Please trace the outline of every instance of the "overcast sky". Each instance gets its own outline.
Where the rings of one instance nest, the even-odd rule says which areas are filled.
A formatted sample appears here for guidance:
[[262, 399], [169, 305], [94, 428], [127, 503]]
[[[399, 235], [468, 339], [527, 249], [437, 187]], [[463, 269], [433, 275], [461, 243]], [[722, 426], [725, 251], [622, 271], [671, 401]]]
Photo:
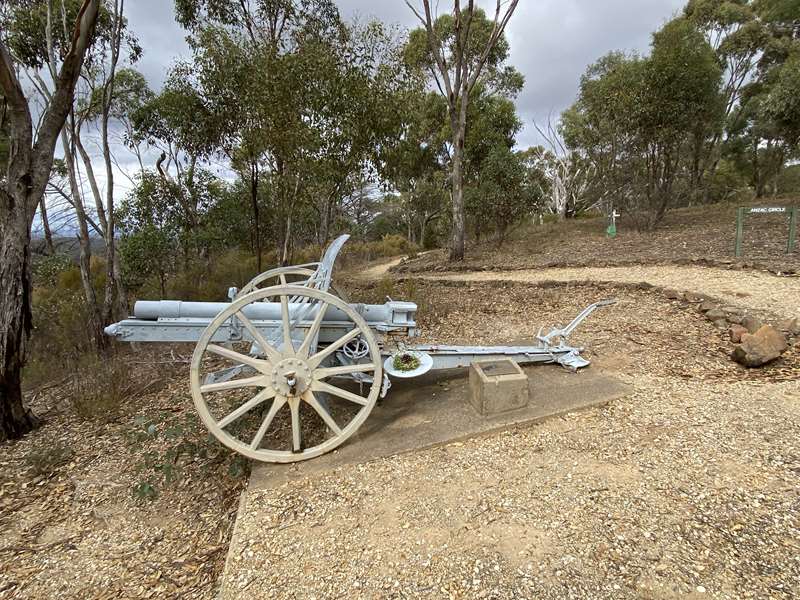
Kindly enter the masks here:
[[[574, 101], [579, 79], [586, 66], [611, 50], [647, 50], [652, 32], [680, 11], [686, 0], [521, 0], [507, 31], [511, 47], [511, 62], [525, 77], [525, 87], [517, 102], [519, 112], [526, 126], [518, 140], [520, 146], [525, 147], [538, 141], [531, 124], [534, 119], [541, 122], [550, 114], [557, 115]], [[145, 54], [137, 66], [157, 90], [160, 85], [176, 57], [188, 55], [184, 32], [174, 21], [173, 0], [139, 0], [125, 4], [131, 27], [139, 38]], [[374, 17], [410, 28], [417, 26], [417, 21], [403, 0], [337, 0], [344, 19]], [[453, 4], [447, 0], [441, 0], [439, 7], [443, 11]], [[480, 5], [489, 5], [485, 0]]]

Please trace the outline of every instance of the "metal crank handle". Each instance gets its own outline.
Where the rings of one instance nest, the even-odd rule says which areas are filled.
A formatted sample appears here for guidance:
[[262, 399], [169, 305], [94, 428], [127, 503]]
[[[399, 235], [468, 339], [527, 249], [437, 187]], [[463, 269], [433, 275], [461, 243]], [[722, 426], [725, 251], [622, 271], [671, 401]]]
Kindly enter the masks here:
[[556, 328], [544, 336], [537, 334], [536, 339], [546, 345], [550, 345], [552, 340], [560, 338], [565, 340], [572, 332], [581, 323], [598, 308], [612, 305], [617, 303], [616, 299], [612, 298], [599, 301], [592, 304], [587, 307], [572, 320], [569, 325], [562, 329]]

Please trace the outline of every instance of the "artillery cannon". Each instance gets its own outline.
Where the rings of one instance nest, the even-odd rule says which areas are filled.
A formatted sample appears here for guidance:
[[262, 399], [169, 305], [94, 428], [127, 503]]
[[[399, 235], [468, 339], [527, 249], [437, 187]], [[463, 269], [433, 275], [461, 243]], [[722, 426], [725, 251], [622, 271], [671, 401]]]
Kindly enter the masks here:
[[242, 289], [230, 288], [227, 302], [140, 301], [135, 304], [133, 316], [106, 328], [106, 334], [128, 342], [195, 342], [190, 369], [191, 394], [200, 417], [211, 433], [225, 446], [257, 461], [286, 463], [310, 459], [332, 450], [348, 439], [366, 419], [380, 397], [385, 397], [393, 378], [412, 378], [431, 371], [466, 367], [476, 359], [511, 358], [519, 363], [557, 363], [574, 371], [590, 363], [580, 355], [581, 349], [567, 345], [568, 335], [597, 308], [615, 302], [609, 299], [588, 306], [566, 327], [537, 335], [535, 346], [484, 346], [406, 345], [408, 339], [417, 336], [415, 303], [389, 299], [383, 304], [348, 304], [331, 283], [335, 259], [349, 235], [336, 238], [318, 263], [273, 269], [257, 276]]

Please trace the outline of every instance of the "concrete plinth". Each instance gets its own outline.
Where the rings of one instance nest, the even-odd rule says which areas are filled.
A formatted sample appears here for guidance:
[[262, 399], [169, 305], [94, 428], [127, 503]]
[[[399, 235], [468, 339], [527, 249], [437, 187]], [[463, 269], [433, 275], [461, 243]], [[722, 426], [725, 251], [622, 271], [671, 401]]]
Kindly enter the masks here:
[[529, 399], [528, 386], [528, 377], [517, 363], [509, 359], [504, 360], [484, 360], [471, 362], [469, 373], [470, 401], [474, 409], [483, 416], [495, 415], [526, 407]]
[[292, 464], [254, 464], [250, 482], [251, 489], [275, 486], [288, 480], [327, 472], [344, 465], [363, 462], [395, 454], [417, 450], [523, 425], [529, 425], [557, 415], [604, 404], [629, 393], [630, 388], [613, 377], [594, 367], [573, 375], [557, 365], [524, 366], [523, 371], [529, 375], [529, 396], [531, 400], [524, 408], [491, 416], [478, 415], [469, 402], [469, 385], [462, 369], [446, 373], [432, 372], [416, 379], [395, 381], [387, 398], [379, 403], [359, 430], [344, 444], [334, 451], [311, 460]]

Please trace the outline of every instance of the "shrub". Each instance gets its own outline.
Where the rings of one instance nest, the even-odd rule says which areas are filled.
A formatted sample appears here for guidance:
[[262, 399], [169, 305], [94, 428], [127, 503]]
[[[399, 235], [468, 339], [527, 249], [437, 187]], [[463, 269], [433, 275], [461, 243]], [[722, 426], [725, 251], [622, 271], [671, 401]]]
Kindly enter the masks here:
[[415, 255], [419, 250], [419, 246], [409, 241], [404, 236], [396, 235], [386, 235], [380, 240], [369, 242], [349, 242], [343, 249], [341, 256], [340, 265], [352, 265], [361, 262], [367, 262], [377, 258], [392, 257], [403, 255]]
[[237, 479], [249, 475], [249, 461], [242, 456], [231, 452], [210, 435], [196, 416], [190, 413], [176, 414], [163, 412], [154, 416], [139, 415], [133, 421], [133, 427], [129, 436], [130, 443], [141, 457], [137, 468], [142, 478], [133, 489], [134, 497], [151, 500], [158, 497], [159, 489], [180, 481], [187, 467], [209, 470], [221, 469], [231, 478]]
[[110, 423], [118, 417], [122, 407], [133, 398], [147, 391], [151, 391], [164, 381], [152, 380], [142, 382], [135, 378], [129, 366], [122, 357], [99, 358], [93, 355], [85, 357], [77, 367], [69, 387], [69, 400], [72, 410], [83, 419]]
[[76, 270], [74, 262], [69, 256], [62, 254], [36, 256], [32, 266], [32, 270], [34, 285], [47, 285], [54, 286], [58, 281], [61, 274], [67, 271]]
[[738, 171], [730, 161], [721, 160], [713, 175], [708, 182], [708, 199], [710, 203], [716, 203], [730, 201], [739, 197], [742, 191], [748, 191], [748, 180], [742, 173]]

